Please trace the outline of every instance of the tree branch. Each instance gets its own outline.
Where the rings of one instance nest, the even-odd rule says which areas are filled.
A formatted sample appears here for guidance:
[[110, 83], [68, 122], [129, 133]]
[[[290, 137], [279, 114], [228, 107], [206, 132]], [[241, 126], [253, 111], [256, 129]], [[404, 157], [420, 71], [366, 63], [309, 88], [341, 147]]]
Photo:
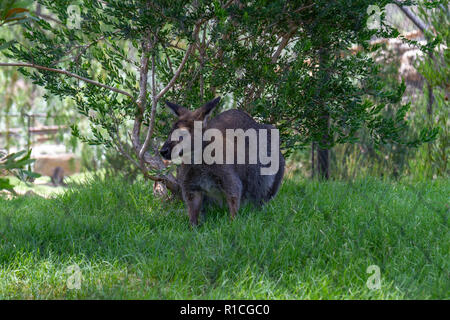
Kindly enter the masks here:
[[407, 7], [403, 6], [403, 4], [399, 1], [394, 1], [394, 2], [399, 8], [425, 35], [425, 30], [426, 32], [428, 28], [425, 23], [423, 23], [421, 19], [414, 14], [414, 12], [412, 12], [412, 10]]
[[143, 145], [139, 153], [139, 158], [142, 159], [149, 146], [151, 137], [153, 133], [155, 120], [157, 103], [156, 96], [156, 91], [155, 70], [155, 55], [152, 55], [152, 107], [151, 112], [150, 121], [146, 137]]
[[[180, 64], [174, 74], [172, 78], [169, 82], [158, 94], [156, 93], [155, 70], [155, 58], [153, 54], [152, 59], [152, 107], [150, 121], [149, 126], [146, 137], [144, 143], [140, 149], [139, 154], [139, 158], [143, 159], [146, 152], [150, 143], [151, 137], [153, 133], [156, 111], [157, 103], [161, 98], [174, 84], [180, 75], [183, 68], [192, 52], [195, 45], [195, 40], [189, 46]], [[198, 34], [200, 30], [202, 23], [207, 20], [202, 20], [195, 25], [194, 34], [194, 39], [198, 39]], [[148, 56], [147, 59], [147, 68], [147, 75], [148, 71]], [[141, 90], [143, 88], [141, 85]], [[145, 88], [146, 90], [146, 83]]]
[[87, 83], [100, 87], [107, 89], [111, 91], [125, 95], [129, 97], [134, 100], [133, 95], [125, 91], [101, 83], [75, 74], [68, 71], [59, 69], [51, 68], [34, 64], [24, 63], [0, 63], [0, 67], [5, 66], [22, 67], [31, 68], [63, 74], [73, 78], [75, 78]]
[[315, 3], [312, 3], [312, 4], [301, 7], [295, 10], [294, 13], [298, 13], [302, 11], [306, 10], [313, 7], [314, 5], [315, 7]]
[[272, 63], [275, 63], [280, 55], [282, 51], [287, 45], [292, 36], [296, 31], [297, 30], [297, 26], [293, 26], [285, 35], [283, 35], [282, 39], [275, 53], [273, 54], [271, 59]]
[[[152, 56], [152, 107], [149, 126], [146, 137], [144, 143], [140, 149], [139, 154], [139, 158], [142, 160], [150, 144], [150, 141], [153, 134], [156, 112], [157, 104], [160, 99], [174, 84], [180, 75], [183, 68], [192, 52], [194, 47], [196, 43], [194, 40], [189, 46], [177, 70], [172, 78], [163, 90], [157, 94], [156, 90], [155, 71], [155, 55]], [[197, 40], [199, 31], [201, 26], [204, 21], [202, 20], [196, 24], [194, 31], [194, 39]]]
[[142, 47], [143, 51], [142, 53], [139, 74], [140, 74], [139, 89], [139, 95], [137, 100], [138, 110], [134, 122], [132, 137], [132, 142], [134, 147], [137, 153], [141, 149], [140, 136], [141, 126], [145, 109], [147, 97], [147, 89], [148, 65], [149, 61], [148, 52], [149, 54], [151, 44], [149, 39], [143, 40]]
[[[179, 66], [174, 75], [167, 85], [161, 90], [156, 97], [156, 101], [160, 101], [159, 100], [174, 84], [180, 75], [182, 70], [188, 59], [192, 51], [195, 44], [195, 42], [194, 42], [189, 45], [189, 46]], [[196, 24], [194, 31], [194, 39], [196, 38], [199, 32], [202, 22], [200, 22]]]
[[49, 20], [62, 25], [62, 23], [57, 19], [55, 19], [55, 18], [51, 16], [46, 14], [42, 14], [41, 12], [37, 11], [36, 11], [33, 13], [37, 16], [46, 20]]
[[[56, 65], [62, 62], [64, 62], [68, 60], [73, 59], [74, 62], [77, 62], [81, 57], [81, 55], [85, 53], [89, 48], [98, 43], [101, 41], [106, 39], [106, 35], [105, 37], [104, 35], [100, 37], [87, 44], [76, 45], [74, 46], [63, 55], [67, 55], [73, 52], [74, 50], [81, 49], [75, 56], [70, 57], [54, 62], [53, 65]], [[111, 34], [116, 34], [120, 31], [118, 29]]]

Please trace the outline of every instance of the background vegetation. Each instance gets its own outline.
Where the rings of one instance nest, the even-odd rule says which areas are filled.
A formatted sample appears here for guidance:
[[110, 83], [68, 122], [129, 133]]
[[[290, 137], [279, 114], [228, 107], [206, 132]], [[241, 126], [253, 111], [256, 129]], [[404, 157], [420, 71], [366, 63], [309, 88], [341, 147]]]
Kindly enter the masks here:
[[[393, 75], [386, 78], [382, 63], [376, 62], [376, 55], [383, 53], [382, 46], [371, 43], [374, 38], [383, 39], [398, 38], [430, 55], [442, 57], [443, 37], [438, 29], [427, 30], [425, 44], [405, 38], [386, 19], [384, 14], [369, 12], [369, 4], [383, 10], [389, 2], [363, 1], [340, 2], [318, 1], [283, 1], [217, 2], [203, 1], [174, 3], [169, 6], [163, 1], [111, 1], [106, 4], [96, 1], [76, 2], [84, 9], [78, 13], [70, 9], [65, 1], [38, 1], [38, 9], [23, 24], [22, 39], [3, 39], [3, 55], [11, 61], [1, 65], [19, 67], [19, 71], [47, 90], [45, 97], [58, 96], [70, 101], [87, 121], [89, 128], [80, 128], [77, 116], [69, 120], [73, 135], [90, 145], [100, 145], [114, 150], [148, 177], [177, 194], [178, 186], [171, 169], [167, 169], [157, 151], [168, 130], [171, 119], [160, 103], [163, 97], [193, 108], [219, 94], [226, 96], [225, 108], [236, 107], [245, 110], [262, 121], [276, 124], [281, 131], [284, 154], [305, 153], [307, 146], [312, 145], [311, 169], [317, 169], [321, 178], [346, 176], [329, 172], [333, 146], [362, 142], [370, 152], [370, 164], [381, 165], [377, 152], [380, 148], [384, 158], [391, 149], [395, 163], [389, 174], [395, 176], [402, 174], [406, 153], [412, 148], [436, 138], [439, 129], [431, 121], [414, 123], [414, 130], [407, 116], [411, 101], [401, 99], [406, 87]], [[440, 5], [436, 3], [423, 9], [425, 14], [436, 15], [441, 9], [429, 9]], [[447, 162], [441, 148], [432, 159]], [[344, 170], [345, 166], [336, 156], [334, 169]], [[378, 21], [378, 28], [367, 28], [370, 18]], [[441, 146], [445, 149], [447, 141], [444, 129]], [[404, 2], [398, 8], [408, 8], [409, 2]], [[441, 165], [440, 174], [446, 174], [446, 168]], [[44, 8], [49, 11], [50, 16], [41, 12]]]

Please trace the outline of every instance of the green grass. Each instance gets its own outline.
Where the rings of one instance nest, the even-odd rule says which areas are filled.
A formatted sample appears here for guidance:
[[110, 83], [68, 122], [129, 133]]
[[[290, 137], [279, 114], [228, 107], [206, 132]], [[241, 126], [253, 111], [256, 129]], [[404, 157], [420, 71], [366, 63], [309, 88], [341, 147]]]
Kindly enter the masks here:
[[[386, 182], [370, 178], [353, 182], [334, 182], [320, 183], [298, 179], [287, 179], [276, 199], [260, 210], [244, 206], [235, 221], [231, 222], [226, 210], [210, 211], [199, 228], [191, 229], [183, 204], [178, 202], [163, 202], [153, 198], [151, 185], [141, 182], [129, 186], [118, 179], [110, 182], [94, 181], [47, 199], [35, 196], [27, 196], [9, 200], [0, 199], [0, 299], [77, 299], [81, 298], [110, 299], [385, 299], [450, 299], [449, 264], [450, 241], [448, 223], [450, 184], [447, 179], [413, 184]], [[381, 271], [381, 289], [371, 291], [366, 285], [369, 265], [378, 265]], [[78, 265], [82, 273], [81, 290], [69, 289], [70, 277], [67, 267]]]

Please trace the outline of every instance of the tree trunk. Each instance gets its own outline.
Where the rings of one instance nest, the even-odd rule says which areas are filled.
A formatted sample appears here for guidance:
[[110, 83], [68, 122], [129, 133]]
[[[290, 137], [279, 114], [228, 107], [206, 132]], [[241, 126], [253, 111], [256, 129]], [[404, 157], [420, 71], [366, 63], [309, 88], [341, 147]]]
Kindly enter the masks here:
[[328, 81], [329, 75], [326, 69], [326, 65], [327, 57], [326, 52], [322, 47], [319, 51], [319, 69], [321, 80], [319, 95], [320, 106], [322, 110], [322, 114], [320, 119], [322, 135], [321, 140], [317, 147], [317, 157], [318, 163], [317, 167], [318, 171], [318, 175], [320, 179], [329, 180], [329, 154], [330, 136], [329, 132], [330, 128], [330, 115], [327, 109], [326, 103], [327, 102], [323, 101], [322, 92], [323, 88], [322, 85]]
[[313, 140], [311, 150], [311, 165], [312, 169], [311, 174], [311, 179], [314, 179], [315, 175], [315, 143]]
[[328, 180], [329, 178], [329, 149], [323, 149], [319, 147], [318, 150], [318, 169], [319, 175], [321, 179]]
[[328, 180], [330, 175], [329, 174], [329, 149], [327, 146], [329, 143], [329, 130], [330, 118], [327, 112], [324, 116], [324, 134], [322, 140], [317, 149], [318, 167], [318, 174], [321, 179]]
[[428, 90], [428, 98], [427, 113], [429, 118], [430, 124], [432, 123], [433, 115], [433, 110], [434, 98], [433, 89], [432, 85], [428, 82], [427, 84]]

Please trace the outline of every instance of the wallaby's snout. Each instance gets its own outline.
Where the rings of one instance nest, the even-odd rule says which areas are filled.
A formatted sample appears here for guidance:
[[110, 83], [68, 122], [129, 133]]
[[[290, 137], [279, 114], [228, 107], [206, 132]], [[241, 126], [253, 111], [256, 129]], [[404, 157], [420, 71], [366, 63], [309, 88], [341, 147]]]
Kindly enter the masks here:
[[169, 143], [167, 142], [166, 141], [162, 147], [159, 152], [160, 152], [161, 156], [166, 160], [171, 160], [171, 151], [172, 151]]

